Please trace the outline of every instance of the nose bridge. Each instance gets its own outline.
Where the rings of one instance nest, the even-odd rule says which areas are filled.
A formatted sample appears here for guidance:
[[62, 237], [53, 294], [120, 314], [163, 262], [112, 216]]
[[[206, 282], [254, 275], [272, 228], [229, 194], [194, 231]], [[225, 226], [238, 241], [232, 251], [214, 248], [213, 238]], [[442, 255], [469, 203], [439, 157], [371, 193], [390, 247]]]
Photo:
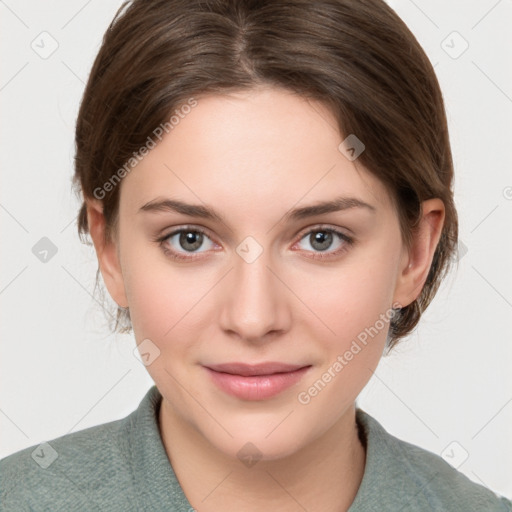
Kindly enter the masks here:
[[282, 285], [268, 267], [272, 268], [271, 253], [270, 249], [264, 249], [253, 237], [248, 237], [236, 248], [230, 284], [226, 291], [223, 315], [223, 327], [228, 330], [236, 332], [243, 338], [255, 340], [262, 338], [270, 331], [284, 329], [283, 316], [285, 306]]

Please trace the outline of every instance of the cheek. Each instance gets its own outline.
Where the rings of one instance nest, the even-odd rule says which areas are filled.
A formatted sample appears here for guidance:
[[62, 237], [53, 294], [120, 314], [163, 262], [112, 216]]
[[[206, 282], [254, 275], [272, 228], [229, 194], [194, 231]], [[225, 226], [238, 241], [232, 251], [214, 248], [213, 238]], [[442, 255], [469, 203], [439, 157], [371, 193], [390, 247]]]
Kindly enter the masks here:
[[[331, 284], [335, 290], [325, 294], [315, 302], [315, 310], [332, 331], [317, 337], [317, 349], [322, 355], [318, 368], [303, 384], [297, 391], [296, 399], [305, 414], [312, 417], [325, 416], [326, 420], [333, 421], [354, 401], [370, 379], [380, 360], [385, 346], [390, 322], [393, 316], [390, 302], [389, 279], [371, 279], [366, 271], [366, 279], [362, 274], [358, 280], [353, 276]], [[336, 284], [343, 285], [336, 289]]]
[[168, 308], [170, 304], [176, 303], [179, 288], [175, 286], [170, 286], [170, 282], [160, 262], [154, 260], [156, 252], [154, 247], [149, 247], [149, 242], [143, 239], [139, 239], [126, 232], [122, 249], [122, 266], [125, 289], [130, 311], [130, 317], [137, 343], [146, 338], [158, 338], [170, 328], [173, 315], [173, 311]]
[[[188, 374], [191, 368], [186, 357], [190, 357], [190, 348], [197, 337], [191, 328], [190, 321], [193, 317], [194, 305], [206, 291], [185, 286], [185, 280], [190, 285], [190, 277], [186, 278], [174, 271], [163, 271], [156, 266], [136, 266], [130, 270], [128, 299], [130, 306], [130, 316], [137, 345], [139, 345], [139, 353], [148, 373], [161, 390], [165, 390], [164, 394], [176, 404], [186, 402], [186, 395], [180, 391], [184, 383], [190, 382]], [[144, 361], [143, 353], [149, 353], [150, 360]], [[189, 290], [185, 294], [182, 290]]]
[[125, 276], [125, 287], [130, 309], [130, 316], [137, 345], [146, 339], [151, 340], [158, 348], [163, 356], [149, 370], [154, 370], [160, 366], [176, 367], [183, 363], [186, 356], [192, 357], [198, 346], [201, 338], [211, 339], [209, 331], [214, 328], [212, 313], [219, 304], [215, 303], [216, 291], [215, 285], [220, 279], [219, 273], [212, 268], [208, 269], [196, 267], [178, 266], [168, 261], [154, 249], [141, 251], [124, 258]]
[[162, 340], [169, 331], [192, 307], [200, 286], [200, 281], [195, 279], [191, 282], [191, 274], [184, 271], [167, 260], [157, 242], [150, 241], [147, 236], [142, 234], [143, 229], [139, 227], [132, 230], [126, 225], [122, 230], [122, 265], [125, 288], [130, 310], [130, 316], [135, 336], [138, 343], [146, 338], [157, 340]]
[[194, 308], [194, 304], [201, 300], [207, 289], [194, 279], [192, 281], [178, 272], [169, 269], [161, 271], [156, 267], [144, 267], [142, 268], [132, 268], [128, 280], [127, 293], [130, 306], [130, 315], [137, 340], [142, 336], [152, 338], [157, 342], [163, 344], [165, 339], [173, 337], [187, 322], [187, 317]]
[[374, 325], [381, 315], [390, 311], [396, 277], [394, 259], [385, 257], [382, 253], [378, 256], [376, 251], [360, 257], [328, 273], [318, 272], [302, 289], [302, 297], [328, 328], [334, 343], [338, 342], [343, 344], [350, 341], [366, 328]]
[[137, 341], [140, 342], [142, 338], [148, 338], [152, 339], [159, 338], [172, 326], [173, 312], [169, 307], [177, 297], [174, 289], [164, 287], [164, 280], [158, 278], [153, 274], [154, 270], [143, 270], [131, 267], [128, 278], [125, 278], [125, 282], [132, 324]]
[[310, 292], [312, 283], [302, 289], [303, 295], [325, 327], [310, 315], [309, 325], [315, 320], [317, 333], [322, 329], [322, 336], [315, 337], [323, 346], [323, 358], [315, 378], [323, 380], [318, 385], [327, 384], [333, 391], [349, 398], [355, 398], [371, 376], [383, 353], [391, 320], [393, 316], [392, 303], [396, 272], [396, 249], [383, 243], [374, 248], [340, 269], [327, 274], [316, 274], [314, 293]]

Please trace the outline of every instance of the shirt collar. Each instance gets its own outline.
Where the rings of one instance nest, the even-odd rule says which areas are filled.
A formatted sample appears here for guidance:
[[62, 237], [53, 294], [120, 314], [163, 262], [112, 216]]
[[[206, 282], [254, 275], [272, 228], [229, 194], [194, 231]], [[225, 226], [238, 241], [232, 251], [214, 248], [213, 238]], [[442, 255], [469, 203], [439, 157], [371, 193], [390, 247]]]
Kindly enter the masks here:
[[130, 443], [132, 470], [138, 489], [138, 495], [141, 505], [136, 509], [143, 510], [193, 510], [182, 490], [168, 457], [160, 433], [158, 419], [162, 396], [156, 386], [152, 386], [144, 397], [138, 408], [132, 415], [130, 429]]
[[[419, 451], [418, 447], [400, 440], [388, 433], [378, 421], [360, 408], [356, 408], [356, 421], [359, 429], [360, 437], [364, 438], [366, 446], [366, 460], [364, 474], [356, 496], [348, 512], [361, 512], [371, 510], [391, 510], [396, 511], [433, 510], [423, 491], [439, 474], [426, 468], [425, 474], [420, 477], [407, 458], [414, 451]], [[407, 446], [408, 452], [403, 451]]]

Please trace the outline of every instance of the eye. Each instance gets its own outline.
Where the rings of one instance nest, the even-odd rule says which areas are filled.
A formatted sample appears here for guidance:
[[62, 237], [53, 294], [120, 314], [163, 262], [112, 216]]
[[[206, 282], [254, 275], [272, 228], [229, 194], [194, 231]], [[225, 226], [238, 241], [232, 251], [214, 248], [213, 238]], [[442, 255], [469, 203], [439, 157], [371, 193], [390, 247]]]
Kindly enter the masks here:
[[176, 259], [191, 259], [191, 256], [187, 256], [187, 252], [189, 254], [201, 253], [206, 251], [197, 251], [202, 247], [209, 250], [215, 247], [214, 243], [203, 230], [196, 227], [192, 228], [185, 227], [173, 231], [156, 240], [160, 243], [165, 254]]
[[299, 246], [303, 240], [307, 243], [300, 248], [313, 253], [313, 258], [322, 259], [336, 256], [346, 251], [354, 243], [353, 239], [337, 229], [320, 226], [306, 232], [305, 234], [298, 243]]
[[[161, 237], [155, 239], [155, 241], [160, 243], [163, 251], [168, 257], [178, 260], [192, 260], [197, 258], [196, 254], [200, 254], [209, 250], [215, 250], [216, 245], [203, 229], [196, 227], [187, 227], [186, 226], [175, 230]], [[322, 259], [335, 257], [346, 251], [354, 244], [354, 240], [339, 230], [330, 227], [319, 226], [304, 233], [300, 240], [296, 245], [300, 246], [304, 239], [306, 242], [306, 247], [299, 247], [307, 252], [311, 252], [312, 256], [307, 256], [314, 259]], [[205, 250], [200, 251], [201, 247]]]

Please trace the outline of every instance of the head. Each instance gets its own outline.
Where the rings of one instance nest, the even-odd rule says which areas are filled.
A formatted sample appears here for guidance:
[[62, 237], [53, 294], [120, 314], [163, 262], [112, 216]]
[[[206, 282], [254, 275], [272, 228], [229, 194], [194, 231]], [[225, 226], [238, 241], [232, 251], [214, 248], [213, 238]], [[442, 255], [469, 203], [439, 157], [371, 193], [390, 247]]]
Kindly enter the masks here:
[[[382, 0], [268, 1], [233, 0], [136, 2], [122, 7], [106, 33], [87, 84], [77, 121], [75, 182], [83, 201], [78, 217], [79, 234], [92, 236], [105, 286], [118, 306], [116, 328], [124, 324], [133, 329], [137, 344], [149, 343], [157, 357], [146, 367], [165, 398], [179, 415], [226, 452], [236, 453], [236, 445], [193, 402], [190, 396], [217, 409], [227, 429], [264, 442], [269, 457], [279, 457], [326, 431], [355, 400], [386, 348], [390, 349], [414, 329], [447, 272], [457, 245], [457, 217], [453, 199], [453, 168], [443, 99], [432, 66], [419, 44], [398, 16]], [[307, 379], [277, 396], [261, 401], [241, 401], [212, 387], [203, 367], [235, 361], [251, 363], [277, 361], [309, 367]], [[292, 405], [298, 410], [281, 434], [263, 441], [262, 433]], [[322, 420], [306, 425], [303, 418], [311, 415]], [[338, 200], [335, 209], [317, 206]]]

